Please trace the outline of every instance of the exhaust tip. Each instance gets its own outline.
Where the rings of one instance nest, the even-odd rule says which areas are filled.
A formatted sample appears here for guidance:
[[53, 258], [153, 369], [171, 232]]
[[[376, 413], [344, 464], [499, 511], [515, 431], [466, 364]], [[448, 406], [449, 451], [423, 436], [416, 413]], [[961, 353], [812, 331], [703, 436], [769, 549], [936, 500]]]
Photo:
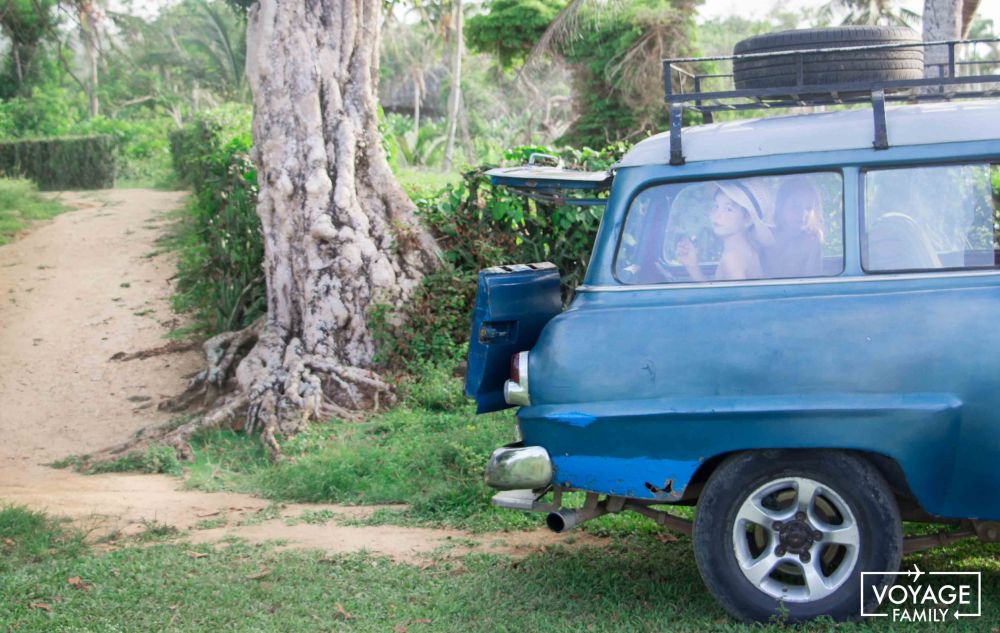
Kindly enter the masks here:
[[561, 512], [550, 512], [546, 518], [546, 525], [552, 532], [561, 533], [573, 526]]

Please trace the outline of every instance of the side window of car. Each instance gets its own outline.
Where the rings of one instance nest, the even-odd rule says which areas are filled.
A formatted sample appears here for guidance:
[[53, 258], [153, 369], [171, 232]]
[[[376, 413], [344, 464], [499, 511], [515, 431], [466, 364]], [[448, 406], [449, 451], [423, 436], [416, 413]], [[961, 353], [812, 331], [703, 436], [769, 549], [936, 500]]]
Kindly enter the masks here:
[[998, 268], [998, 220], [996, 209], [1000, 171], [996, 166], [983, 163], [877, 170], [866, 172], [864, 180], [864, 230], [862, 242], [862, 266], [868, 272], [898, 272], [949, 269]]
[[626, 284], [650, 284], [675, 282], [722, 281], [833, 276], [843, 271], [843, 196], [842, 175], [836, 172], [813, 173], [666, 184], [647, 188], [635, 197], [629, 208], [615, 261], [615, 276]]

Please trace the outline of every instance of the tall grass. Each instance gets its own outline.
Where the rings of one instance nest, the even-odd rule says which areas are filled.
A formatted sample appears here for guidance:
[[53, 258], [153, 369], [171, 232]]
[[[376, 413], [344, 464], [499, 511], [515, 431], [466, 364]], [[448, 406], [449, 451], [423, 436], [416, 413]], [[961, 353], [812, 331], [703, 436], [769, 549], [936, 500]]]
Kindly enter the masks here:
[[0, 179], [0, 245], [8, 243], [18, 234], [25, 230], [34, 221], [49, 219], [67, 210], [65, 206], [56, 201], [45, 198], [39, 194], [36, 187], [31, 181], [23, 179]]

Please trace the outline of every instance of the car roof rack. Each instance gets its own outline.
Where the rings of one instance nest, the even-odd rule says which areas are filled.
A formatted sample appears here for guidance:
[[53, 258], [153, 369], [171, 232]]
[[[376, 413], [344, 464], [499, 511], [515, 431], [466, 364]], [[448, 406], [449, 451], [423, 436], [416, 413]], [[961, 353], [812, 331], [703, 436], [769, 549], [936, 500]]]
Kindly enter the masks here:
[[[803, 49], [721, 56], [662, 59], [665, 100], [669, 108], [670, 142], [670, 165], [681, 165], [685, 162], [682, 146], [683, 115], [686, 110], [701, 113], [702, 123], [712, 123], [714, 112], [861, 104], [871, 104], [874, 120], [874, 149], [888, 149], [885, 102], [917, 102], [1000, 97], [1000, 74], [958, 74], [971, 66], [1000, 65], [1000, 60], [979, 60], [959, 61], [956, 56], [956, 46], [1000, 42], [998, 37], [985, 39], [949, 40]], [[804, 83], [803, 61], [805, 55], [867, 50], [912, 48], [947, 45], [947, 62], [924, 64], [928, 68], [937, 68], [937, 75], [920, 79], [852, 82], [814, 85]], [[723, 61], [729, 62], [776, 57], [787, 57], [796, 64], [796, 84], [791, 86], [713, 91], [704, 91], [706, 81], [732, 80], [733, 73], [700, 74], [684, 67], [694, 64]], [[673, 92], [673, 80], [676, 76], [680, 92]], [[687, 82], [692, 84], [692, 92], [683, 92]]]

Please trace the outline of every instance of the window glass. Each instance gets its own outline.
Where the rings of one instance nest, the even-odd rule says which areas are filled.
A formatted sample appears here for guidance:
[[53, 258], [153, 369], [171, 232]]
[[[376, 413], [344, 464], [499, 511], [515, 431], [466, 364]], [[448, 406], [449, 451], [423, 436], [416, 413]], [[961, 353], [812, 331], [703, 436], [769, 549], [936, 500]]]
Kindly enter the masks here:
[[978, 268], [997, 268], [997, 220], [993, 182], [1000, 184], [997, 169], [987, 164], [962, 165], [935, 166], [872, 171], [865, 174], [864, 236], [862, 242], [862, 264], [865, 270], [875, 272]]
[[843, 269], [843, 227], [842, 177], [838, 172], [817, 173], [666, 184], [645, 189], [634, 199], [629, 209], [615, 262], [615, 276], [624, 283], [638, 284], [702, 281], [723, 281], [827, 276], [839, 274]]

